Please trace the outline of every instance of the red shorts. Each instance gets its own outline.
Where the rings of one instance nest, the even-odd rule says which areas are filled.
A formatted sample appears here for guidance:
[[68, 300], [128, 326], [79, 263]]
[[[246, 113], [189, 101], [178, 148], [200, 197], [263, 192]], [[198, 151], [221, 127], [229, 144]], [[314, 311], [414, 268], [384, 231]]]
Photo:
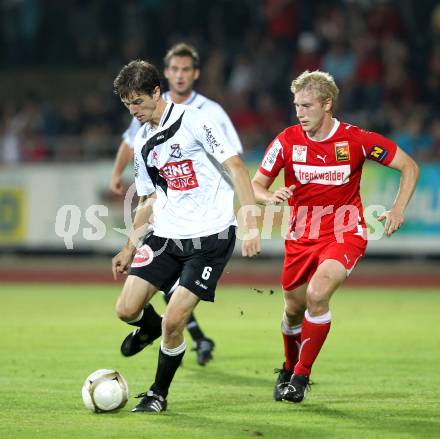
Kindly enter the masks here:
[[329, 259], [333, 259], [338, 261], [346, 268], [348, 276], [358, 261], [365, 253], [367, 244], [367, 240], [360, 236], [347, 233], [344, 236], [344, 243], [338, 243], [333, 235], [330, 239], [310, 240], [303, 241], [285, 240], [285, 256], [282, 274], [282, 286], [284, 290], [290, 291], [300, 286], [305, 283], [308, 283], [322, 261]]

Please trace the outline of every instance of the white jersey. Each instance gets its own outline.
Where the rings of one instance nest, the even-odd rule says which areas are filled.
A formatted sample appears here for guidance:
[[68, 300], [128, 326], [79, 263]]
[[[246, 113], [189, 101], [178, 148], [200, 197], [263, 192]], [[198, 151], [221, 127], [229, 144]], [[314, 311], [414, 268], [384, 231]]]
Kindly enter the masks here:
[[[243, 150], [241, 142], [237, 133], [230, 119], [222, 107], [216, 102], [194, 91], [193, 91], [186, 101], [180, 105], [187, 105], [202, 110], [206, 116], [207, 119], [215, 123], [223, 132], [227, 139], [238, 154], [242, 154]], [[122, 138], [133, 150], [134, 146], [134, 138], [141, 125], [141, 123], [135, 118], [133, 118], [129, 126], [123, 134]], [[169, 92], [165, 92], [162, 96], [166, 102], [172, 102]]]
[[155, 235], [166, 238], [185, 239], [206, 236], [221, 232], [231, 225], [236, 224], [233, 206], [234, 192], [230, 178], [221, 164], [229, 158], [237, 154], [218, 127], [210, 121], [202, 111], [188, 106], [168, 103], [157, 128], [153, 130], [149, 123], [144, 124], [137, 132], [134, 142], [135, 180], [138, 196], [147, 196], [156, 191], [157, 199], [153, 206]]

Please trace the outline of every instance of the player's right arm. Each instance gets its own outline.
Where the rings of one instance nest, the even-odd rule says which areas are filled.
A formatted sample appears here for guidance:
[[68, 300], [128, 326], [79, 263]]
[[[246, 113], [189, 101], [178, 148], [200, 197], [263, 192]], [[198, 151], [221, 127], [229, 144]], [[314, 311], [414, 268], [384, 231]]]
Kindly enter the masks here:
[[271, 205], [272, 204], [280, 204], [288, 200], [293, 195], [294, 185], [287, 187], [280, 187], [273, 192], [269, 190], [275, 179], [278, 175], [280, 171], [284, 166], [284, 159], [283, 148], [280, 139], [279, 140], [280, 135], [270, 144], [266, 151], [259, 169], [252, 180], [252, 184], [257, 202], [261, 204]]
[[122, 182], [122, 175], [129, 162], [133, 161], [133, 150], [125, 140], [123, 140], [120, 145], [116, 156], [112, 173], [110, 187], [113, 193], [119, 195], [123, 195], [124, 189]]
[[117, 153], [112, 174], [110, 187], [113, 192], [119, 195], [123, 195], [124, 189], [121, 179], [123, 173], [129, 162], [133, 160], [136, 135], [141, 126], [140, 122], [136, 118], [132, 118], [129, 126], [122, 135], [122, 140]]
[[269, 190], [275, 179], [275, 177], [265, 175], [258, 170], [252, 180], [252, 185], [254, 190], [255, 196], [257, 203], [268, 205], [277, 205], [282, 203], [288, 200], [293, 195], [294, 185], [287, 187], [281, 187], [277, 189], [273, 192]]
[[112, 258], [112, 270], [114, 279], [117, 280], [117, 274], [120, 273], [127, 274], [130, 265], [134, 256], [139, 243], [143, 238], [147, 232], [150, 226], [150, 219], [152, 215], [154, 202], [156, 198], [156, 194], [154, 193], [149, 196], [144, 196], [140, 197], [133, 222], [132, 228], [127, 242], [119, 253]]
[[112, 271], [115, 280], [118, 273], [126, 274], [133, 258], [139, 243], [143, 238], [150, 227], [153, 210], [153, 206], [156, 196], [155, 188], [148, 174], [145, 163], [139, 148], [134, 151], [135, 184], [137, 192], [140, 197], [133, 222], [132, 228], [127, 242], [120, 252], [112, 259]]

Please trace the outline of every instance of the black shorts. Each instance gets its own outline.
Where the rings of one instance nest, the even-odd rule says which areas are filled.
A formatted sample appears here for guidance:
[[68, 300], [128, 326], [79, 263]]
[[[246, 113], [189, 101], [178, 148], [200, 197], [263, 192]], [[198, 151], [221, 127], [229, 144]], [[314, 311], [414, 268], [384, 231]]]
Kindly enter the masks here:
[[202, 300], [209, 301], [214, 301], [216, 285], [233, 251], [236, 238], [236, 226], [231, 226], [222, 232], [204, 237], [188, 239], [174, 239], [159, 237], [152, 234], [146, 237], [142, 246], [138, 249], [131, 266], [130, 274], [137, 276], [149, 282], [166, 293], [175, 283], [179, 279], [179, 284], [192, 292]]

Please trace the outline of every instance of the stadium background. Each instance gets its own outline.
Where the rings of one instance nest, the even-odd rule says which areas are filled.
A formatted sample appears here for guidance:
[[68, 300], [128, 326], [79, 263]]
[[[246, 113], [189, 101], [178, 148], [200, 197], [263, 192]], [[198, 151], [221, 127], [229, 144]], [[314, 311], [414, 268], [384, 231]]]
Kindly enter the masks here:
[[[409, 275], [405, 264], [396, 263], [395, 257], [407, 258], [407, 266], [432, 276], [432, 258], [440, 254], [440, 8], [436, 1], [320, 1], [260, 0], [203, 2], [199, 0], [79, 1], [23, 1], [1, 1], [0, 142], [0, 251], [9, 266], [2, 269], [2, 276], [12, 276], [16, 255], [25, 263], [25, 273], [45, 255], [111, 255], [124, 242], [125, 236], [114, 229], [124, 229], [130, 225], [123, 212], [123, 199], [113, 196], [108, 189], [111, 167], [122, 133], [129, 121], [128, 113], [112, 93], [112, 81], [122, 65], [134, 58], [146, 58], [161, 66], [164, 53], [171, 44], [184, 39], [200, 50], [202, 74], [196, 90], [220, 102], [233, 120], [244, 145], [244, 158], [252, 173], [271, 139], [286, 126], [295, 122], [289, 89], [290, 80], [304, 70], [322, 69], [331, 72], [342, 89], [337, 115], [341, 119], [388, 135], [419, 161], [422, 173], [417, 192], [408, 210], [406, 224], [394, 238], [371, 241], [368, 256], [383, 259], [371, 272], [385, 271], [383, 257], [388, 257], [388, 266]], [[390, 206], [398, 183], [398, 174], [374, 165], [368, 166], [363, 178], [363, 197], [366, 205]], [[282, 253], [281, 231], [275, 226], [271, 240], [263, 241], [264, 255], [279, 257]], [[52, 270], [71, 264], [71, 259], [58, 259]], [[132, 180], [130, 168], [125, 174], [128, 187]], [[67, 248], [65, 235], [73, 248]], [[18, 270], [23, 276], [23, 263]]]
[[[437, 1], [389, 0], [218, 0], [210, 2], [202, 0], [1, 0], [0, 5], [0, 309], [1, 320], [0, 389], [5, 395], [0, 412], [9, 418], [0, 424], [1, 437], [63, 437], [96, 437], [53, 434], [71, 410], [81, 412], [76, 386], [94, 367], [129, 367], [102, 350], [125, 333], [111, 312], [120, 283], [111, 285], [110, 258], [126, 240], [123, 232], [130, 220], [124, 216], [124, 198], [112, 195], [109, 186], [112, 162], [130, 116], [112, 92], [112, 81], [122, 65], [135, 58], [147, 58], [162, 67], [162, 58], [169, 45], [182, 40], [193, 44], [200, 50], [202, 75], [195, 89], [223, 104], [242, 138], [245, 161], [253, 173], [269, 141], [284, 127], [295, 122], [289, 89], [291, 79], [304, 70], [322, 69], [332, 73], [341, 89], [337, 118], [387, 135], [418, 160], [422, 177], [407, 213], [406, 224], [394, 237], [371, 242], [366, 259], [353, 272], [342, 294], [336, 296], [346, 335], [375, 344], [395, 339], [380, 332], [379, 328], [400, 328], [402, 343], [383, 346], [403, 378], [410, 366], [420, 379], [410, 376], [422, 396], [408, 405], [399, 390], [408, 384], [381, 370], [380, 386], [394, 385], [394, 392], [380, 397], [398, 412], [375, 437], [437, 437], [439, 425], [424, 407], [426, 401], [438, 410], [438, 373], [423, 374], [438, 361], [439, 338], [431, 330], [437, 317], [435, 312], [440, 283], [440, 5]], [[235, 302], [203, 308], [203, 319], [226, 354], [234, 342], [231, 332], [260, 328], [272, 343], [261, 337], [267, 355], [280, 355], [278, 325], [281, 302], [279, 280], [283, 250], [279, 219], [270, 239], [263, 240], [261, 258], [248, 262], [235, 255], [224, 275], [222, 284], [238, 290]], [[325, 417], [335, 416], [336, 426], [350, 420], [363, 426], [363, 437], [388, 408], [378, 403], [356, 374], [351, 400], [357, 400], [362, 414], [351, 411], [352, 402], [332, 408], [331, 399], [341, 388], [332, 388], [325, 407], [298, 416], [312, 416], [317, 426], [310, 437], [331, 437]], [[267, 374], [267, 367], [280, 366], [242, 343], [231, 357], [236, 363], [226, 363], [219, 347], [210, 381], [237, 383], [236, 400], [253, 379], [239, 374], [248, 368], [246, 355], [255, 356], [255, 367]], [[398, 173], [373, 164], [366, 167], [362, 181], [364, 204], [390, 206], [398, 184]], [[243, 428], [219, 418], [229, 437], [261, 436], [267, 426]], [[35, 380], [37, 364], [50, 369], [63, 396], [48, 392], [44, 373]], [[67, 350], [63, 335], [77, 333], [85, 344], [91, 333], [101, 348], [98, 353], [74, 340]], [[64, 402], [69, 407], [44, 430], [38, 420], [57, 403], [63, 409]], [[19, 428], [11, 421], [25, 405], [17, 389], [34, 405], [23, 412], [29, 421]], [[345, 355], [347, 339], [339, 345], [336, 330], [331, 348], [322, 355]], [[280, 425], [271, 437], [286, 437], [287, 430], [269, 404], [265, 409]], [[326, 390], [327, 368], [316, 366], [323, 384], [313, 398]], [[223, 310], [227, 322], [208, 323], [216, 309]], [[85, 417], [74, 420], [92, 431], [97, 426]], [[226, 437], [223, 431], [203, 431], [201, 437]], [[358, 321], [353, 313], [363, 309], [375, 311]], [[128, 369], [128, 379], [135, 384], [141, 372]], [[176, 384], [177, 394], [188, 392], [184, 379]], [[246, 400], [240, 409], [253, 413], [254, 407]], [[33, 399], [26, 395], [31, 384], [37, 385]], [[28, 340], [38, 335], [45, 339], [28, 346]], [[16, 365], [31, 364], [28, 375]], [[361, 352], [358, 357], [368, 365], [369, 355]], [[350, 323], [366, 329], [357, 335]], [[132, 180], [130, 168], [125, 173], [127, 186]], [[231, 339], [221, 345], [223, 334], [231, 333]], [[361, 405], [364, 394], [369, 394], [369, 405]], [[202, 406], [196, 404], [191, 408], [196, 417]], [[417, 363], [416, 351], [428, 355]], [[365, 380], [370, 380], [369, 370], [361, 368]], [[194, 376], [188, 359], [185, 373]], [[272, 377], [264, 381], [271, 393]], [[196, 438], [199, 430], [190, 430], [189, 436]], [[87, 360], [79, 366], [85, 348]], [[259, 411], [255, 423], [266, 417]], [[185, 432], [186, 419], [178, 418]], [[405, 436], [413, 428], [421, 433]], [[182, 396], [183, 411], [189, 402]], [[224, 406], [215, 408], [222, 417]], [[409, 345], [414, 356], [405, 353]], [[60, 291], [67, 302], [61, 304]]]

